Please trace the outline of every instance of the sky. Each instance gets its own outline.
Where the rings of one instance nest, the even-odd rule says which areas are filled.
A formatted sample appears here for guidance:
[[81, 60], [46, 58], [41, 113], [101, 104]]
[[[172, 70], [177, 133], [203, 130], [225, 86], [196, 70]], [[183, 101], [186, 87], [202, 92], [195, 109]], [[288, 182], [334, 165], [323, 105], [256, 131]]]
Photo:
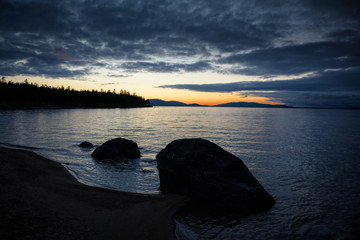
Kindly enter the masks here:
[[357, 0], [285, 0], [108, 0], [104, 1], [86, 0], [0, 0], [0, 75], [16, 82], [28, 81], [53, 86], [70, 86], [76, 89], [126, 90], [149, 99], [155, 98], [212, 105], [230, 102], [254, 102], [309, 107], [360, 107], [360, 5]]

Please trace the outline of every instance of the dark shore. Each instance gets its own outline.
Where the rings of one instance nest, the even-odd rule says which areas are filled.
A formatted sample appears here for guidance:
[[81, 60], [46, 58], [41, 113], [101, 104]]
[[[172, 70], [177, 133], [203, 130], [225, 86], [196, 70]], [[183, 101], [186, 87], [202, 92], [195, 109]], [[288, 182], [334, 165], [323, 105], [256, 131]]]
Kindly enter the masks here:
[[161, 194], [157, 195], [129, 193], [109, 190], [85, 185], [78, 182], [61, 164], [42, 157], [30, 151], [18, 150], [0, 147], [0, 239], [161, 239], [175, 239], [171, 224], [174, 213], [186, 202], [188, 198], [179, 195]]

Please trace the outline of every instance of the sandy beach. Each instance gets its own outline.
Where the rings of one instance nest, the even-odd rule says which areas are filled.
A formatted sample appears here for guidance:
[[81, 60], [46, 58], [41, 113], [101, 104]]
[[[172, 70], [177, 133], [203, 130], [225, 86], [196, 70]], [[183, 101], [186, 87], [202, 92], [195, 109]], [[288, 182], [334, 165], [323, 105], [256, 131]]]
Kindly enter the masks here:
[[40, 156], [30, 151], [18, 150], [0, 147], [0, 239], [175, 239], [171, 225], [173, 215], [187, 200], [185, 196], [159, 194], [159, 195], [128, 193], [88, 186], [78, 182], [61, 164]]

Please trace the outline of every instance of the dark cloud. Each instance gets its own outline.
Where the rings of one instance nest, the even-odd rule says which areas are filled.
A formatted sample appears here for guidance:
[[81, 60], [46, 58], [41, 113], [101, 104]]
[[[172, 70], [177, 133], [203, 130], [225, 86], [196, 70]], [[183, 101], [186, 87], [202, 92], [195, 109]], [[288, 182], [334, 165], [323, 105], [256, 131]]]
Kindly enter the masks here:
[[[204, 46], [206, 46], [206, 55], [211, 56], [214, 51], [222, 53], [232, 53], [244, 50], [271, 48], [275, 43], [293, 32], [292, 26], [299, 24], [290, 20], [305, 14], [312, 16], [307, 24], [314, 23], [318, 14], [313, 13], [324, 5], [332, 21], [344, 21], [342, 15], [336, 14], [334, 10], [340, 7], [335, 4], [314, 4], [307, 2], [251, 1], [247, 2], [239, 1], [144, 1], [137, 0], [127, 1], [107, 1], [103, 3], [95, 1], [61, 1], [51, 2], [35, 1], [2, 1], [0, 17], [2, 23], [0, 27], [5, 43], [12, 43], [14, 47], [25, 54], [32, 50], [36, 50], [45, 53], [53, 50], [57, 46], [72, 50], [74, 57], [94, 61], [104, 58], [112, 58], [128, 60], [151, 60], [155, 56], [185, 57], [194, 56], [204, 56]], [[349, 31], [358, 31], [355, 26], [347, 24]], [[345, 9], [343, 15], [348, 14], [350, 7], [343, 6], [339, 9]], [[33, 48], [18, 46], [21, 44], [34, 44]], [[352, 19], [357, 17], [347, 15], [347, 19]], [[330, 32], [343, 30], [335, 29]], [[172, 69], [171, 63], [168, 72]]]
[[202, 92], [225, 92], [248, 91], [304, 91], [311, 92], [322, 91], [326, 92], [349, 91], [360, 91], [360, 83], [359, 79], [360, 73], [360, 69], [353, 69], [355, 70], [337, 71], [332, 71], [324, 72], [315, 76], [306, 77], [298, 79], [288, 80], [264, 81], [246, 81], [230, 83], [206, 84], [188, 84], [166, 85], [158, 86], [162, 88], [184, 89]]
[[[326, 76], [325, 71], [335, 68], [340, 73], [348, 74], [345, 70], [359, 67], [360, 46], [360, 14], [358, 1], [345, 0], [332, 1], [292, 0], [287, 1], [267, 0], [240, 1], [234, 0], [154, 0], [150, 1], [140, 0], [79, 1], [15, 0], [1, 0], [0, 5], [0, 74], [5, 76], [24, 75], [54, 77], [73, 77], [86, 76], [90, 70], [94, 73], [99, 68], [111, 71], [118, 70], [125, 74], [137, 72], [189, 72], [210, 71], [225, 74], [251, 75], [264, 78], [292, 75], [298, 75], [313, 72], [319, 76]], [[290, 84], [298, 84], [295, 80]]]
[[117, 82], [110, 82], [108, 83], [103, 83], [100, 85], [104, 86], [115, 85], [119, 83]]
[[130, 76], [131, 75], [117, 74], [109, 74], [106, 76], [116, 78], [125, 78]]
[[[179, 58], [179, 62], [187, 61], [189, 57], [199, 58], [204, 56], [211, 58], [215, 52], [230, 52], [269, 46], [272, 40], [280, 37], [279, 28], [274, 22], [264, 20], [267, 16], [258, 11], [254, 4], [237, 3], [236, 1], [108, 1], [101, 3], [94, 1], [58, 1], [54, 2], [42, 1], [4, 1], [0, 3], [0, 29], [2, 38], [0, 42], [0, 50], [1, 56], [9, 55], [9, 46], [14, 53], [6, 59], [22, 60], [41, 54], [48, 54], [56, 49], [62, 49], [72, 55], [67, 55], [64, 60], [76, 59], [93, 64], [102, 59], [117, 59], [135, 61], [140, 61], [138, 65], [145, 66], [143, 62], [163, 57]], [[197, 71], [204, 70], [204, 64], [190, 64], [188, 71]], [[174, 64], [166, 64], [169, 69], [159, 68], [161, 72], [169, 72], [179, 70]], [[152, 64], [148, 64], [150, 71], [156, 70], [153, 65], [164, 65], [159, 60]], [[271, 19], [277, 19], [274, 15]], [[186, 67], [182, 68], [187, 71]]]
[[327, 69], [342, 68], [346, 68], [360, 66], [360, 41], [344, 42], [320, 42], [286, 46], [283, 47], [271, 48], [256, 50], [246, 54], [241, 54], [233, 55], [221, 60], [222, 63], [239, 64], [246, 67], [238, 70], [233, 69], [234, 72], [250, 75], [270, 75], [274, 76], [279, 75], [288, 75], [299, 74], [316, 71], [322, 71]]
[[356, 0], [347, 0], [335, 1], [319, 0], [313, 1], [315, 0], [301, 0], [300, 3], [301, 4], [308, 9], [315, 12], [324, 11], [328, 16], [337, 17], [356, 18], [360, 18], [360, 14], [359, 10], [358, 1]]
[[280, 92], [276, 94], [267, 92], [259, 93], [262, 96], [267, 97], [272, 100], [282, 102], [292, 106], [305, 107], [321, 107], [344, 108], [360, 108], [360, 94], [355, 92], [346, 93], [346, 92], [333, 93], [311, 92], [303, 92], [297, 91], [299, 92]]
[[122, 64], [121, 67], [126, 70], [132, 72], [163, 72], [161, 73], [168, 72], [182, 72], [180, 71], [195, 72], [207, 70], [212, 68], [211, 67], [209, 63], [201, 61], [194, 63], [186, 64], [178, 63], [156, 62], [144, 62], [138, 61], [136, 62], [127, 62]]
[[350, 42], [357, 41], [359, 38], [360, 40], [360, 32], [353, 29], [342, 29], [340, 30], [336, 30], [332, 32], [325, 34], [325, 38], [336, 41]]
[[70, 52], [66, 50], [62, 47], [55, 47], [54, 51], [53, 52], [54, 55], [60, 59], [68, 61], [76, 60], [76, 58], [74, 58]]
[[63, 20], [68, 18], [68, 13], [65, 8], [59, 6], [58, 1], [54, 2], [44, 1], [43, 2], [37, 1], [1, 1], [0, 6], [0, 15], [2, 22], [0, 25], [1, 32], [11, 33], [28, 32], [34, 33], [35, 32], [40, 33], [40, 32], [48, 34], [48, 33], [55, 34], [59, 31], [63, 32], [67, 27]]

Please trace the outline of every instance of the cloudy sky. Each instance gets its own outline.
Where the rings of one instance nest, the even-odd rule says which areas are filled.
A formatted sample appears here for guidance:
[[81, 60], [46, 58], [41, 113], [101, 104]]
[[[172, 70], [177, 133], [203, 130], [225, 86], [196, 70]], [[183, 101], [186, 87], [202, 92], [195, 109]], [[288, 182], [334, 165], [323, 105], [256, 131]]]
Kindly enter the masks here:
[[277, 103], [299, 106], [360, 107], [360, 13], [358, 1], [300, 0], [144, 0], [109, 0], [105, 1], [69, 0], [54, 1], [42, 0], [0, 0], [0, 75], [9, 80], [34, 82], [56, 86], [70, 86], [77, 89], [124, 89], [147, 98], [156, 98], [194, 103], [212, 104], [236, 101], [251, 101]]

